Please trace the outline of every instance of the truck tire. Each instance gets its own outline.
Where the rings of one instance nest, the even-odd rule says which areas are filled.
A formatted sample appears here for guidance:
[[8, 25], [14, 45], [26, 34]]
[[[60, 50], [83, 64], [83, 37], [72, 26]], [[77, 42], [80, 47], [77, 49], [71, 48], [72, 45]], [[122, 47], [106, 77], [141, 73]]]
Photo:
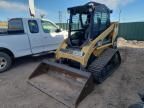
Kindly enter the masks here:
[[8, 56], [8, 54], [4, 52], [0, 52], [0, 73], [1, 73], [7, 70], [11, 67], [12, 63], [12, 58], [11, 58], [9, 54]]

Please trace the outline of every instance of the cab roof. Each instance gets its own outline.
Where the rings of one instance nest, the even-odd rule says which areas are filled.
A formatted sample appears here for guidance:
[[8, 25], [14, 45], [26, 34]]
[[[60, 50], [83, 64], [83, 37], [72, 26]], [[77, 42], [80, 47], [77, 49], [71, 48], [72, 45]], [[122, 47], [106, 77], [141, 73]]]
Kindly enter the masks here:
[[77, 6], [68, 8], [67, 10], [71, 12], [69, 13], [74, 13], [72, 14], [77, 13], [89, 13], [89, 10], [90, 8], [94, 10], [94, 9], [98, 8], [101, 12], [105, 11], [109, 11], [111, 14], [111, 10], [105, 5], [100, 3], [94, 2], [89, 2], [84, 5]]

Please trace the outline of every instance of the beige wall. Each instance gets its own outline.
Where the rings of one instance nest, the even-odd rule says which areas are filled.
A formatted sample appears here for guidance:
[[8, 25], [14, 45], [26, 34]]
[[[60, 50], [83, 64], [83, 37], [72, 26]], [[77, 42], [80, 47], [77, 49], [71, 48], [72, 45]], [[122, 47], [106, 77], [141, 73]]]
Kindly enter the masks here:
[[7, 26], [7, 22], [0, 22], [0, 28], [7, 28], [8, 24]]

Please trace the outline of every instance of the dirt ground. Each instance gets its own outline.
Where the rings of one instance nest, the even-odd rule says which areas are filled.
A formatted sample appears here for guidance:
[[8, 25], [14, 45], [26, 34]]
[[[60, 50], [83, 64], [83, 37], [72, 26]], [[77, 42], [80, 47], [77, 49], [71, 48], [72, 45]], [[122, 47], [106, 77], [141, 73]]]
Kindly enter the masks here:
[[[129, 105], [140, 101], [139, 96], [136, 94], [143, 89], [144, 89], [144, 57], [144, 42], [131, 41], [127, 41], [122, 39], [120, 39], [118, 45], [121, 53], [122, 59], [122, 63], [120, 67], [112, 75], [112, 76], [107, 79], [103, 84], [99, 85], [95, 85], [95, 90], [89, 95], [79, 104], [78, 108], [128, 108]], [[17, 60], [11, 70], [8, 71], [0, 74], [0, 108], [67, 108], [67, 107], [53, 99], [27, 84], [27, 80], [29, 76], [38, 65], [42, 59], [46, 58], [44, 57], [33, 58], [29, 57], [25, 57]], [[47, 58], [50, 56], [48, 54]]]

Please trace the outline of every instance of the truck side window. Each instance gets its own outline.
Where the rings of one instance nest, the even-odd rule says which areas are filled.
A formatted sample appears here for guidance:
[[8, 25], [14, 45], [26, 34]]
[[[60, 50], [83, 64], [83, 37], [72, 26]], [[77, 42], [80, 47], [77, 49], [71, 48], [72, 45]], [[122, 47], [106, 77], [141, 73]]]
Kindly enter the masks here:
[[42, 20], [41, 22], [43, 30], [45, 33], [49, 33], [56, 32], [56, 31], [58, 28], [58, 27], [51, 23], [52, 22]]
[[28, 22], [29, 28], [31, 33], [38, 33], [39, 31], [38, 23], [34, 20], [29, 20]]
[[11, 19], [8, 23], [8, 33], [11, 34], [15, 34], [24, 33], [24, 29], [22, 19]]

